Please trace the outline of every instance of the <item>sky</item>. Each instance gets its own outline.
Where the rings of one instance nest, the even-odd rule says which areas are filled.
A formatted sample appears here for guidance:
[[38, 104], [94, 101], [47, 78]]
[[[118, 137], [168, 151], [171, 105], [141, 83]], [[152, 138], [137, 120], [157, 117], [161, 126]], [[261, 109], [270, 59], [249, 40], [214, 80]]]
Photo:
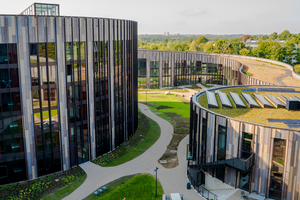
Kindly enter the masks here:
[[[289, 30], [292, 33], [300, 33], [300, 1], [298, 0], [238, 0], [146, 0], [55, 0], [47, 0], [49, 1], [40, 0], [39, 3], [53, 3], [60, 4], [60, 12], [62, 16], [75, 16], [98, 17], [125, 19], [133, 20], [138, 22], [138, 34], [162, 34], [165, 32], [172, 34], [247, 34], [253, 35], [258, 34], [270, 34], [274, 32], [280, 33], [285, 30]], [[25, 0], [2, 0], [0, 10], [0, 14], [19, 14], [35, 1]]]

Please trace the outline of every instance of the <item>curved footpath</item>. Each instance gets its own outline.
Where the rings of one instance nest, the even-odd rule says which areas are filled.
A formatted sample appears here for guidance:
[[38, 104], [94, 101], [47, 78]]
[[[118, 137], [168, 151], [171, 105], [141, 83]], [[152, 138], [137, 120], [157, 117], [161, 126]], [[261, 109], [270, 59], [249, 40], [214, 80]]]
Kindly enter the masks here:
[[161, 133], [160, 137], [155, 144], [144, 153], [136, 158], [128, 162], [118, 166], [112, 167], [101, 167], [91, 162], [87, 162], [81, 165], [82, 169], [87, 173], [87, 178], [84, 183], [71, 194], [64, 199], [66, 200], [83, 199], [100, 187], [110, 182], [123, 176], [140, 173], [147, 173], [155, 176], [154, 168], [159, 167], [158, 174], [158, 178], [162, 185], [165, 193], [168, 197], [171, 193], [178, 193], [183, 194], [184, 200], [190, 200], [203, 199], [200, 195], [193, 190], [187, 190], [187, 180], [186, 176], [187, 164], [185, 152], [188, 139], [188, 135], [183, 139], [179, 145], [178, 150], [179, 165], [175, 168], [170, 169], [166, 169], [159, 164], [158, 161], [161, 156], [165, 152], [173, 134], [173, 127], [170, 123], [154, 114], [144, 105], [139, 103], [139, 107], [142, 112], [157, 123], [161, 129]]

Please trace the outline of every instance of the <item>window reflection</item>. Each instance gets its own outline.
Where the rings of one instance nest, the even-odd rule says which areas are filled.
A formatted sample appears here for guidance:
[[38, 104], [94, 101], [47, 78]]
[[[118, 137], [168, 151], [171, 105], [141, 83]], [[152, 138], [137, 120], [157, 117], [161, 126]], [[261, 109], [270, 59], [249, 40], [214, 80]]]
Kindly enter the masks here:
[[48, 84], [47, 75], [47, 67], [45, 66], [41, 66], [40, 69], [40, 76], [41, 84], [43, 85], [47, 85]]
[[85, 81], [86, 79], [86, 68], [85, 63], [81, 63], [81, 81]]
[[72, 48], [71, 47], [71, 43], [66, 43], [66, 59], [67, 61], [71, 61], [72, 57], [71, 58], [72, 53], [71, 52]]
[[79, 51], [78, 44], [79, 43], [75, 42], [73, 44], [73, 56], [74, 60], [78, 60]]
[[56, 82], [56, 66], [55, 65], [51, 65], [50, 67], [49, 65], [49, 71], [48, 69], [49, 77], [49, 83], [51, 84], [55, 84]]
[[42, 62], [46, 62], [46, 44], [44, 43], [40, 43], [39, 46], [39, 62], [41, 63]]
[[48, 49], [48, 62], [55, 62], [55, 44], [53, 43], [47, 43]]
[[7, 49], [7, 44], [0, 44], [0, 64], [8, 64], [8, 60]]
[[41, 89], [41, 95], [40, 93], [41, 97], [42, 107], [43, 108], [49, 107], [48, 94], [48, 89]]
[[9, 64], [15, 64], [19, 63], [17, 61], [17, 45], [15, 44], [8, 44], [8, 50]]

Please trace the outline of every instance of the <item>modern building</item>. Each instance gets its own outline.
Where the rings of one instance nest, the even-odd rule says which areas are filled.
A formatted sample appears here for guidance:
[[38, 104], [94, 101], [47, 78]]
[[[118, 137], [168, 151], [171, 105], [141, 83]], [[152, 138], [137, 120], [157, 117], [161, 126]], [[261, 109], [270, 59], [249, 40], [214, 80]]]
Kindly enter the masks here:
[[137, 127], [137, 29], [137, 22], [126, 20], [87, 17], [65, 16], [60, 16], [59, 6], [55, 4], [41, 4], [35, 3], [19, 15], [0, 15], [0, 185], [39, 177], [59, 171], [66, 170], [81, 163], [91, 160], [117, 147], [133, 135]]
[[238, 85], [238, 71], [242, 64], [238, 61], [217, 55], [199, 52], [186, 52], [166, 51], [162, 51], [143, 49], [138, 49], [138, 88], [157, 88], [174, 87], [186, 85], [190, 85], [199, 83], [204, 84], [233, 85]]
[[[285, 108], [274, 108], [277, 107], [285, 107], [286, 98], [300, 98], [300, 87], [278, 86], [245, 85], [247, 86], [226, 86], [199, 92], [192, 97], [191, 103], [190, 132], [187, 158], [188, 160], [188, 176], [195, 189], [200, 193], [203, 191], [203, 187], [208, 189], [212, 192], [218, 186], [219, 182], [227, 184], [224, 189], [235, 188], [239, 188], [254, 194], [273, 199], [280, 199], [284, 200], [300, 198], [299, 188], [300, 186], [300, 156], [299, 151], [300, 145], [300, 121], [297, 117], [300, 112], [299, 110], [290, 111]], [[217, 90], [228, 94], [223, 97], [219, 94], [220, 103], [224, 102], [223, 108], [219, 103], [219, 108], [212, 108], [213, 100]], [[263, 104], [271, 104], [264, 107], [274, 107], [272, 108], [250, 108], [248, 104], [246, 95], [241, 95], [242, 92], [250, 94], [251, 105], [257, 103], [262, 107]], [[248, 107], [246, 108], [236, 108], [235, 102], [237, 97]], [[255, 93], [260, 94], [268, 99], [267, 101], [253, 98]], [[231, 100], [229, 104], [232, 104], [233, 108], [229, 108], [225, 106], [226, 100], [226, 96]], [[228, 95], [229, 92], [235, 92], [238, 96]], [[212, 177], [220, 180], [218, 181], [213, 181]], [[276, 88], [277, 91], [273, 90], [269, 88]], [[293, 100], [300, 105], [299, 101]]]

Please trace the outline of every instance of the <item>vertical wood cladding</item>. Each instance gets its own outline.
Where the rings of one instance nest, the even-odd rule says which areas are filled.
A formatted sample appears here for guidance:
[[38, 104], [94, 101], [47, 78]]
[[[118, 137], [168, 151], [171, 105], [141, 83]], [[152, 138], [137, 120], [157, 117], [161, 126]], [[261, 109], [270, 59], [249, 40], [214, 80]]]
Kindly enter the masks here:
[[[270, 182], [272, 173], [271, 172], [273, 158], [274, 140], [279, 139], [284, 140], [286, 150], [284, 155], [283, 172], [283, 181], [281, 191], [281, 199], [287, 200], [290, 199], [299, 199], [300, 181], [300, 131], [283, 128], [272, 127], [241, 121], [224, 116], [221, 116], [206, 109], [200, 106], [196, 99], [199, 97], [202, 92], [200, 92], [192, 98], [193, 101], [191, 105], [196, 107], [193, 109], [202, 114], [198, 118], [206, 118], [206, 112], [207, 114], [207, 136], [205, 141], [197, 142], [197, 152], [195, 162], [199, 163], [200, 158], [202, 154], [202, 143], [206, 141], [206, 163], [211, 162], [211, 156], [212, 154], [215, 161], [217, 156], [218, 126], [226, 126], [226, 155], [234, 157], [242, 158], [243, 138], [243, 133], [247, 133], [252, 135], [252, 145], [253, 153], [255, 153], [255, 161], [250, 171], [250, 192], [256, 191], [258, 194], [262, 194], [268, 197], [271, 183]], [[233, 169], [226, 167], [224, 175], [224, 182], [234, 187], [239, 187], [240, 183], [241, 173]], [[198, 119], [198, 122], [194, 121], [198, 125], [194, 129], [193, 138], [202, 137], [202, 120]], [[214, 175], [213, 170], [208, 170], [209, 174]]]
[[[17, 63], [7, 63], [12, 66], [8, 69], [17, 69], [20, 87], [21, 115], [23, 137], [24, 148], [26, 171], [27, 180], [37, 178], [42, 159], [47, 160], [46, 164], [53, 162], [56, 166], [51, 172], [69, 169], [72, 165], [70, 161], [71, 157], [71, 136], [81, 137], [86, 143], [75, 146], [77, 159], [85, 160], [83, 155], [88, 148], [86, 159], [91, 160], [97, 157], [97, 148], [102, 145], [106, 147], [98, 156], [103, 154], [115, 148], [115, 138], [119, 139], [118, 145], [128, 140], [134, 134], [138, 124], [137, 89], [137, 23], [133, 21], [112, 19], [77, 17], [45, 16], [11, 16], [5, 15], [0, 17], [0, 45], [10, 48], [13, 43], [17, 48]], [[75, 124], [70, 117], [70, 107], [77, 109]], [[79, 100], [71, 100], [76, 96], [73, 85], [78, 88]], [[95, 97], [95, 90], [101, 83], [100, 96]], [[99, 69], [98, 80], [99, 85], [94, 84], [96, 77], [95, 72]], [[0, 126], [2, 130], [2, 113], [0, 113]], [[100, 110], [96, 110], [96, 103], [101, 104]], [[41, 152], [42, 147], [45, 155], [41, 160]], [[0, 63], [0, 68], [4, 70], [4, 64]], [[50, 135], [47, 139], [51, 144], [46, 142], [46, 134]], [[3, 170], [4, 162], [0, 162], [0, 166]], [[76, 152], [79, 148], [83, 149], [80, 153]], [[45, 129], [49, 129], [51, 131], [44, 133]], [[43, 145], [37, 143], [38, 139]], [[34, 103], [40, 105], [34, 107]], [[35, 114], [39, 112], [39, 118]], [[118, 123], [114, 122], [118, 117]], [[59, 158], [60, 164], [56, 164]], [[78, 52], [75, 57], [74, 51]], [[116, 97], [115, 91], [119, 92]], [[78, 79], [72, 82], [71, 79]], [[55, 128], [56, 133], [52, 133]]]

